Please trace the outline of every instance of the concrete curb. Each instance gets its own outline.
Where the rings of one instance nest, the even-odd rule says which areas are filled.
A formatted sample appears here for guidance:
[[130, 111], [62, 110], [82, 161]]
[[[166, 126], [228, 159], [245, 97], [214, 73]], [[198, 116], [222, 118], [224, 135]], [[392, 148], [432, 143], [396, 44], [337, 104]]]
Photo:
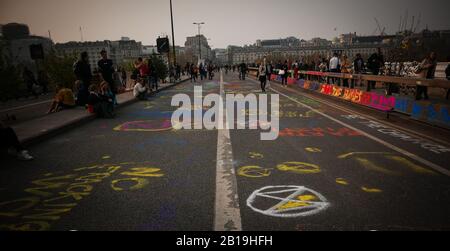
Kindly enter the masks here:
[[[24, 138], [20, 140], [23, 145], [27, 147], [42, 142], [64, 132], [68, 131], [72, 129], [88, 122], [96, 119], [96, 116], [92, 114], [87, 114], [84, 117], [77, 119], [69, 121], [68, 122], [53, 128], [44, 132], [40, 132], [30, 137]], [[177, 83], [166, 86], [159, 89], [155, 92], [152, 92], [151, 96], [152, 96], [166, 90], [188, 81], [190, 79], [186, 79]], [[126, 100], [118, 105], [115, 109], [120, 109], [124, 107], [135, 103], [140, 101], [132, 97], [132, 99]]]

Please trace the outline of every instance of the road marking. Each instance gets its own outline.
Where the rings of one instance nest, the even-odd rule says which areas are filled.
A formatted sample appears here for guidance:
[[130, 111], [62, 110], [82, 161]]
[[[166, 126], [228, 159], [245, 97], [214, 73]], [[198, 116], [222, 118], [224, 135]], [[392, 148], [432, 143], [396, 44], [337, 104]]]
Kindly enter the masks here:
[[287, 95], [276, 90], [272, 88], [269, 88], [273, 91], [289, 99], [294, 102], [299, 104], [306, 108], [335, 122], [357, 132], [366, 137], [381, 144], [390, 149], [400, 153], [429, 167], [440, 173], [450, 177], [450, 171], [440, 166], [422, 158], [416, 155], [398, 147], [391, 144], [368, 133], [352, 126], [315, 109], [292, 98]]
[[[215, 210], [215, 214], [214, 231], [242, 231], [241, 217], [237, 189], [237, 183], [236, 174], [233, 163], [233, 155], [229, 127], [224, 125], [223, 129], [218, 130], [217, 152], [216, 177], [216, 187]], [[226, 112], [225, 103], [219, 110], [219, 116], [224, 119], [218, 123], [225, 122], [228, 126], [228, 121], [226, 121]], [[223, 100], [225, 100], [225, 95], [223, 79], [223, 74], [221, 71], [220, 76], [220, 94]]]
[[[247, 206], [254, 211], [268, 216], [286, 218], [302, 217], [314, 215], [328, 208], [330, 204], [324, 196], [314, 190], [301, 186], [268, 186], [257, 190], [247, 199]], [[271, 199], [272, 204], [276, 204], [268, 209], [264, 208], [264, 209], [258, 207], [258, 202]], [[289, 195], [282, 195], [287, 192], [292, 193]]]
[[349, 109], [351, 108], [345, 108], [339, 105], [325, 102], [322, 98], [314, 97], [313, 95], [305, 93], [301, 93], [297, 90], [293, 90], [292, 89], [288, 90], [291, 91], [303, 96], [308, 99], [315, 100], [315, 101], [325, 105], [342, 111], [351, 114], [355, 114], [369, 121], [371, 120], [387, 126], [398, 130], [408, 135], [408, 136], [421, 138], [434, 142], [448, 146], [449, 146], [449, 143], [443, 140], [426, 135], [406, 128], [402, 128], [392, 123], [389, 123], [385, 121], [383, 121], [374, 117], [357, 111], [351, 110]]

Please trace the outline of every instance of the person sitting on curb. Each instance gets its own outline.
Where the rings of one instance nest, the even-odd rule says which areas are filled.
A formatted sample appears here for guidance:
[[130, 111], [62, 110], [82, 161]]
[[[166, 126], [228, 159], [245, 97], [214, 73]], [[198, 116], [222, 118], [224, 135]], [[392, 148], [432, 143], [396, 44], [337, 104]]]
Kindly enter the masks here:
[[94, 85], [89, 86], [89, 91], [90, 93], [88, 99], [88, 111], [93, 114], [95, 114], [100, 118], [114, 118], [115, 116], [114, 111], [114, 107], [112, 99], [106, 96], [102, 95], [98, 89], [98, 86]]
[[100, 91], [99, 93], [104, 96], [104, 97], [112, 102], [114, 106], [116, 106], [118, 105], [116, 97], [113, 93], [108, 83], [109, 82], [103, 81], [100, 85]]
[[134, 97], [140, 100], [146, 100], [147, 96], [147, 89], [142, 83], [142, 79], [140, 78], [138, 78], [134, 87], [133, 92]]
[[70, 109], [76, 107], [76, 103], [75, 100], [74, 95], [71, 89], [63, 87], [60, 83], [57, 86], [57, 93], [47, 114], [55, 113], [60, 111], [64, 109]]
[[8, 154], [15, 155], [19, 160], [28, 161], [35, 159], [30, 155], [28, 151], [24, 149], [24, 148], [19, 141], [17, 135], [14, 130], [10, 127], [6, 126], [3, 122], [0, 121], [0, 138], [2, 139], [0, 142], [0, 148], [2, 152], [7, 152]]

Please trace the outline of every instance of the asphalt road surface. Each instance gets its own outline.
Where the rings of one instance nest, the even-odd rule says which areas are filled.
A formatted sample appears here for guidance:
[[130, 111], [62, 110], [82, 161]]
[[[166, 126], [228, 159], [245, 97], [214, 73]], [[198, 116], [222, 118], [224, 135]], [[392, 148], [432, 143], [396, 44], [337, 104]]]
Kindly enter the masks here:
[[[0, 229], [5, 230], [194, 230], [297, 231], [322, 230], [450, 230], [449, 138], [445, 136], [434, 139], [387, 125], [382, 119], [373, 118], [364, 112], [317, 98], [294, 88], [284, 88], [272, 82], [269, 94], [279, 94], [280, 121], [279, 138], [274, 141], [260, 141], [261, 130], [177, 130], [172, 127], [171, 116], [177, 107], [171, 107], [172, 95], [185, 94], [194, 100], [194, 86], [203, 86], [203, 96], [210, 94], [261, 94], [258, 83], [250, 78], [241, 82], [236, 74], [228, 73], [221, 82], [220, 73], [212, 80], [204, 80], [195, 84], [187, 82], [150, 98], [119, 110], [117, 118], [112, 120], [96, 120], [33, 146], [29, 149], [37, 159], [31, 162], [19, 162], [12, 158], [3, 158], [0, 163]], [[246, 108], [236, 113], [251, 114], [255, 111]], [[193, 109], [205, 111], [209, 108], [193, 105]]]

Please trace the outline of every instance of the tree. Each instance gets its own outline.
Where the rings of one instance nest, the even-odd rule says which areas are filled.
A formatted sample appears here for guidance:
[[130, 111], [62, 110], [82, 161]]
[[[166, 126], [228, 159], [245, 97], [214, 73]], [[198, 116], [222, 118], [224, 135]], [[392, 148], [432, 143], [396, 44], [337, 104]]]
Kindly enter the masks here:
[[156, 72], [158, 79], [165, 80], [168, 76], [168, 68], [164, 61], [156, 55], [152, 55], [151, 57], [151, 61], [154, 68]]
[[76, 77], [73, 70], [74, 64], [77, 60], [77, 58], [74, 54], [72, 55], [65, 54], [61, 55], [57, 55], [55, 51], [51, 51], [45, 58], [43, 61], [43, 68], [47, 73], [49, 77], [51, 86], [55, 87], [58, 83], [67, 88], [73, 88], [74, 84], [76, 80]]
[[21, 92], [25, 89], [23, 81], [21, 77], [20, 70], [15, 66], [14, 66], [6, 55], [4, 57], [3, 50], [6, 48], [0, 44], [0, 100], [5, 101], [14, 98], [18, 98]]

